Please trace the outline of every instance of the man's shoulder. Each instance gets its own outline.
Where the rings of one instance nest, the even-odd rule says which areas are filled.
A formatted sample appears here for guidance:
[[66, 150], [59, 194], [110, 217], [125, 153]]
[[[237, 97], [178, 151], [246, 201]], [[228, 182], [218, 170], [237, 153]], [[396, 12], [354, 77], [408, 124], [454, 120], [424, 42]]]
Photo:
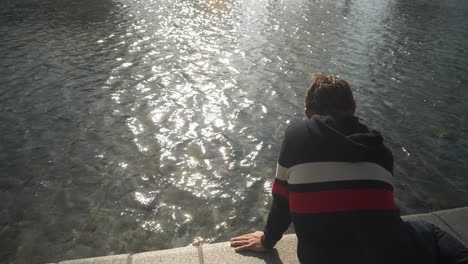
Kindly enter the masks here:
[[320, 135], [319, 129], [317, 125], [317, 121], [313, 118], [312, 119], [296, 120], [292, 122], [287, 127], [285, 130], [285, 138], [294, 139], [299, 139], [303, 140], [305, 138], [315, 137]]
[[311, 119], [295, 120], [290, 123], [286, 128], [285, 132], [288, 133], [301, 133], [305, 132], [312, 126], [316, 126], [316, 122], [313, 118]]

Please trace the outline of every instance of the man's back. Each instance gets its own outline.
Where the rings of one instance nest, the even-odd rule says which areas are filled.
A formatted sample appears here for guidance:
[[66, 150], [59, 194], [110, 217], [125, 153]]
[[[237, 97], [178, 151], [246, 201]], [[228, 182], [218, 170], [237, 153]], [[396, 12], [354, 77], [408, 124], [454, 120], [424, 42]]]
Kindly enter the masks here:
[[[380, 134], [367, 128], [353, 115], [338, 113], [331, 113], [326, 115], [314, 115], [311, 119], [295, 123], [286, 129], [278, 163], [278, 172], [275, 182], [273, 192], [288, 200], [290, 214], [298, 239], [298, 256], [302, 263], [340, 263], [351, 260], [357, 263], [404, 263], [421, 259], [427, 252], [415, 245], [419, 244], [414, 236], [409, 233], [399, 215], [399, 211], [393, 200], [392, 154], [384, 145]], [[265, 231], [274, 233], [273, 229]]]
[[308, 120], [297, 122], [288, 127], [282, 144], [272, 191], [273, 199], [264, 232], [259, 231], [231, 239], [231, 244], [238, 251], [248, 250], [263, 251], [273, 248], [292, 222], [298, 238], [298, 256], [301, 263], [400, 263], [468, 263], [468, 249], [460, 242], [439, 228], [426, 222], [403, 222], [399, 215], [399, 210], [393, 199], [393, 158], [391, 152], [383, 143], [383, 138], [378, 132], [370, 130], [355, 117], [356, 106], [350, 86], [347, 82], [338, 76], [318, 74], [306, 94], [304, 112]]

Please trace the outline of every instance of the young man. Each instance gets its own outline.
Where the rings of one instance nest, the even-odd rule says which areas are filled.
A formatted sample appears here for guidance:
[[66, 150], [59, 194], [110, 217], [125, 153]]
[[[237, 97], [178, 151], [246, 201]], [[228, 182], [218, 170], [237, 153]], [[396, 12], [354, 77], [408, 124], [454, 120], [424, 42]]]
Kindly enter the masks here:
[[[393, 200], [393, 159], [391, 151], [384, 145], [382, 136], [376, 130], [371, 130], [361, 123], [354, 115], [356, 107], [350, 86], [345, 80], [335, 76], [321, 74], [316, 77], [305, 98], [305, 113], [308, 119], [290, 125], [286, 130], [282, 144], [277, 167], [276, 177], [273, 183], [273, 201], [264, 232], [259, 231], [231, 239], [231, 245], [238, 251], [248, 250], [265, 251], [274, 247], [292, 221], [298, 239], [297, 254], [301, 263], [414, 263], [435, 263], [440, 254], [433, 247], [438, 241], [423, 240], [440, 231], [441, 237], [447, 238], [448, 234], [425, 222], [406, 223], [400, 218], [399, 211]], [[455, 245], [456, 252], [448, 252], [456, 256], [460, 263], [468, 262], [468, 251], [455, 239], [449, 236], [449, 245]]]

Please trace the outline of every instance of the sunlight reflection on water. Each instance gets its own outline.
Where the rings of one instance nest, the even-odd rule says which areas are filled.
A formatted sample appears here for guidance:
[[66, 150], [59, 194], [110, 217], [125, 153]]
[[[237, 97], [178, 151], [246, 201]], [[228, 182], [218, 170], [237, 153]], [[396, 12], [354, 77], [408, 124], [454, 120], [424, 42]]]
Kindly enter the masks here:
[[467, 4], [460, 0], [450, 2], [418, 0], [410, 2], [388, 1], [222, 0], [200, 0], [180, 1], [158, 0], [44, 1], [16, 0], [0, 5], [0, 82], [9, 89], [0, 89], [0, 131], [4, 140], [0, 159], [1, 185], [0, 223], [6, 238], [0, 253], [20, 263], [40, 263], [110, 254], [145, 251], [225, 240], [233, 235], [262, 228], [269, 208], [271, 184], [282, 134], [286, 126], [303, 115], [302, 104], [310, 73], [321, 70], [341, 75], [353, 85], [359, 113], [364, 122], [382, 131], [395, 156], [396, 198], [404, 214], [467, 205], [468, 136], [466, 126], [468, 69], [466, 16]]

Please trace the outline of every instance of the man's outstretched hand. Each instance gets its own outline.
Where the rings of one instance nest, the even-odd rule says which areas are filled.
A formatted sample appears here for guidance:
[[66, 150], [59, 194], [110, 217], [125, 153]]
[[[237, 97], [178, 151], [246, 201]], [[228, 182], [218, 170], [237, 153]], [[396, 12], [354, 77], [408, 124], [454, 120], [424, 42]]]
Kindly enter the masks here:
[[260, 252], [267, 251], [263, 246], [261, 242], [261, 237], [262, 237], [264, 233], [260, 231], [256, 231], [256, 232], [237, 237], [233, 238], [231, 238], [230, 243], [231, 243], [231, 247], [234, 247], [236, 252], [246, 251], [247, 250]]

